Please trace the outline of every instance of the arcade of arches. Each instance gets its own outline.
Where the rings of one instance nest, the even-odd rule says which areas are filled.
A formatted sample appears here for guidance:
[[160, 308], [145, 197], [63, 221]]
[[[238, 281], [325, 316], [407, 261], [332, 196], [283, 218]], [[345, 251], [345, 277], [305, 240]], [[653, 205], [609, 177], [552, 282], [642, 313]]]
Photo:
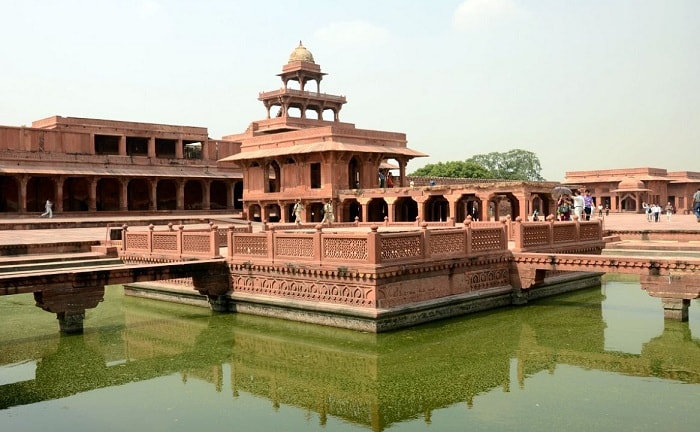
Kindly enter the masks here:
[[[473, 220], [488, 221], [496, 221], [508, 217], [514, 219], [518, 217], [527, 218], [535, 208], [542, 215], [552, 214], [554, 207], [554, 201], [551, 195], [552, 183], [525, 182], [516, 184], [509, 182], [495, 182], [489, 187], [466, 184], [459, 185], [388, 189], [365, 189], [358, 194], [357, 190], [340, 191], [337, 200], [333, 200], [335, 222], [382, 222], [386, 220], [391, 222], [442, 221], [454, 220], [460, 223], [469, 217]], [[286, 200], [271, 204], [253, 203], [246, 208], [249, 220], [287, 223], [296, 222], [293, 210], [296, 200]], [[303, 206], [300, 222], [311, 223], [320, 223], [323, 219], [324, 199], [300, 199]]]
[[222, 210], [241, 207], [243, 188], [241, 181], [231, 182], [221, 180], [157, 178], [147, 177], [130, 178], [120, 177], [86, 177], [17, 175], [19, 176], [0, 176], [0, 212], [10, 213], [43, 212], [47, 198], [54, 202], [54, 211], [65, 213], [102, 211], [106, 212], [131, 211], [183, 210]]

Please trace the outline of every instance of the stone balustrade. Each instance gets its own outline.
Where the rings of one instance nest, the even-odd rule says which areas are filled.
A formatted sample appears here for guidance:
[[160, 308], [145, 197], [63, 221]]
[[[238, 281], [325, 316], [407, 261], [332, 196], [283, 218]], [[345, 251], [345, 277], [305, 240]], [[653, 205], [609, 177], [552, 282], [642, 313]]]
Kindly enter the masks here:
[[244, 233], [229, 231], [227, 242], [229, 259], [246, 260], [256, 264], [266, 262], [271, 264], [302, 263], [337, 266], [349, 265], [356, 266], [398, 265], [442, 259], [463, 258], [477, 254], [508, 251], [506, 228], [505, 224], [487, 224], [483, 226], [466, 222], [463, 227], [436, 227], [428, 229], [428, 224], [423, 223], [420, 228], [403, 231], [380, 231], [377, 225], [369, 226], [369, 231], [351, 230], [343, 231], [338, 227], [326, 228], [318, 224], [312, 229], [287, 229], [283, 226], [266, 226], [265, 231], [257, 233]]
[[524, 221], [520, 218], [516, 218], [512, 225], [513, 252], [561, 251], [565, 249], [570, 251], [573, 246], [577, 251], [589, 247], [602, 249], [603, 245], [602, 234], [602, 220], [582, 221], [568, 221], [556, 222], [551, 218], [544, 222], [534, 222]]
[[176, 226], [169, 224], [165, 230], [160, 230], [151, 224], [147, 230], [138, 230], [130, 231], [127, 225], [122, 226], [122, 239], [119, 255], [124, 258], [133, 260], [137, 257], [155, 260], [162, 258], [169, 261], [175, 260], [221, 258], [220, 250], [221, 238], [217, 225], [211, 224], [207, 228], [185, 229], [184, 225]]

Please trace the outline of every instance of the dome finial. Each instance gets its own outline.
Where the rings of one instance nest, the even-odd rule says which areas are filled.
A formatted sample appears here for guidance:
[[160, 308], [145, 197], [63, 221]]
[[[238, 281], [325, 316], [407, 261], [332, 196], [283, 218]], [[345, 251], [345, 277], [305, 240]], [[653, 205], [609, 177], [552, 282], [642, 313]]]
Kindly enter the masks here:
[[288, 63], [290, 63], [298, 61], [302, 61], [311, 63], [315, 63], [312, 53], [306, 49], [303, 45], [300, 39], [298, 47], [296, 47], [290, 55]]

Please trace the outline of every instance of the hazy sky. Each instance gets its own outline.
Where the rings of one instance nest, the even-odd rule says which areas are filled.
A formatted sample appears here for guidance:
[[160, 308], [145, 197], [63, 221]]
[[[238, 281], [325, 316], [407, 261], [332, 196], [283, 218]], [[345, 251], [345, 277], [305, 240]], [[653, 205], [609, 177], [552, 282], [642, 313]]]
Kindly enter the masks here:
[[463, 160], [477, 154], [522, 149], [534, 152], [541, 161], [543, 177], [554, 181], [563, 179], [565, 171], [649, 166], [677, 170], [700, 171], [695, 155], [700, 143], [700, 0], [260, 0], [252, 1], [83, 0], [0, 0], [0, 125], [30, 125], [32, 121], [55, 115], [208, 127], [211, 139], [244, 131], [251, 121], [265, 118], [265, 108], [257, 99], [258, 93], [282, 87], [278, 74], [301, 39], [326, 74], [320, 90], [348, 97], [340, 118], [361, 128], [407, 133], [409, 146], [432, 156], [411, 161], [409, 171], [438, 161]]

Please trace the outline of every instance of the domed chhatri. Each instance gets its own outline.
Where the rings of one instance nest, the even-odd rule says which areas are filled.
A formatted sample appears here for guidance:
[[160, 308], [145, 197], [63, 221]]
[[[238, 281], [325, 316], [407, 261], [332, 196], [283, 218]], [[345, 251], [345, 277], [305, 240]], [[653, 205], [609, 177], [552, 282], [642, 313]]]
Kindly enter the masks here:
[[312, 63], [315, 63], [312, 53], [308, 49], [303, 46], [300, 40], [298, 47], [296, 47], [290, 55], [289, 59], [289, 63], [300, 61]]

